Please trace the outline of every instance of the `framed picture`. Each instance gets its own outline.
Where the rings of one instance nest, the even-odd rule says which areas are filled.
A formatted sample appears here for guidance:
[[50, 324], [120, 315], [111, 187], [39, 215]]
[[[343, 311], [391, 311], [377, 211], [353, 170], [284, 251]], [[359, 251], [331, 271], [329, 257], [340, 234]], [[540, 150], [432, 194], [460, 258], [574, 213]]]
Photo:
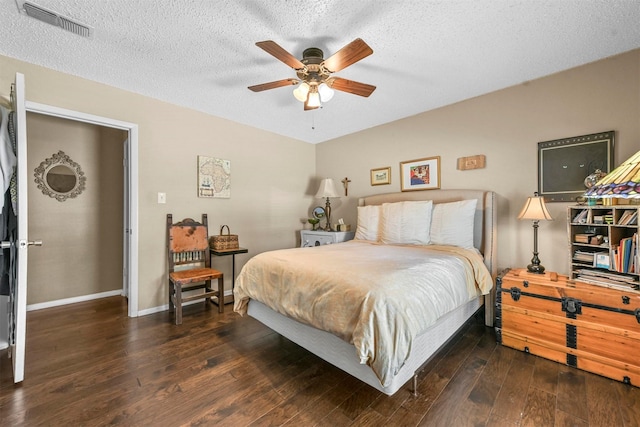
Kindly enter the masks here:
[[436, 189], [440, 188], [440, 156], [426, 158], [413, 160], [400, 163], [401, 183], [401, 191], [425, 190]]
[[383, 167], [385, 168], [371, 169], [370, 176], [371, 184], [372, 186], [379, 185], [385, 185], [391, 183], [391, 167]]
[[538, 143], [538, 193], [549, 202], [567, 202], [574, 201], [586, 191], [585, 178], [593, 173], [598, 169], [605, 173], [610, 172], [614, 166], [614, 131], [599, 133], [541, 142]]
[[198, 197], [207, 198], [230, 198], [230, 182], [231, 168], [230, 161], [213, 157], [198, 155]]

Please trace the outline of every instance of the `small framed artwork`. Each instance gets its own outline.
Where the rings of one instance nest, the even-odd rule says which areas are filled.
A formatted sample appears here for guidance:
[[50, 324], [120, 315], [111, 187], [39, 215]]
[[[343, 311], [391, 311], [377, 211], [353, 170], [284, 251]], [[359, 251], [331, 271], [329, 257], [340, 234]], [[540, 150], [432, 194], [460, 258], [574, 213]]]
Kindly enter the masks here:
[[426, 158], [413, 160], [400, 163], [401, 183], [401, 191], [428, 190], [440, 188], [440, 156], [436, 156]]
[[391, 183], [391, 167], [385, 167], [383, 168], [371, 169], [370, 176], [371, 184], [372, 186], [379, 185], [385, 185]]
[[207, 156], [199, 156], [198, 157], [198, 197], [207, 198], [230, 198], [230, 189], [231, 161]]
[[600, 133], [572, 137], [538, 143], [538, 192], [548, 202], [565, 202], [574, 201], [585, 193], [587, 189], [585, 182], [586, 177], [598, 170], [606, 174], [612, 170], [614, 165], [614, 130]]

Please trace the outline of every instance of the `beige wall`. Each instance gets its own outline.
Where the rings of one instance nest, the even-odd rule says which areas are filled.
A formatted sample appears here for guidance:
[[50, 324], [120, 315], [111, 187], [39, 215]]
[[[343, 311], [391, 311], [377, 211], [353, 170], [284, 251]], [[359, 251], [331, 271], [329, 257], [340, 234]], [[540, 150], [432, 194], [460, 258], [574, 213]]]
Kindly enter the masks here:
[[[537, 142], [612, 130], [616, 131], [615, 164], [619, 164], [640, 149], [640, 49], [621, 55], [425, 113], [321, 144], [317, 148], [317, 171], [319, 176], [340, 180], [347, 176], [352, 180], [348, 196], [332, 203], [334, 220], [342, 216], [355, 225], [357, 198], [364, 195], [400, 191], [398, 162], [433, 156], [441, 156], [441, 188], [476, 188], [496, 191], [499, 197], [498, 240], [498, 267], [526, 267], [532, 256], [533, 234], [531, 221], [517, 221], [517, 216], [527, 197], [537, 190]], [[555, 221], [541, 223], [539, 231], [539, 250], [542, 263], [550, 270], [569, 273], [569, 261], [566, 225], [566, 203], [549, 203], [548, 208]], [[456, 170], [457, 157], [486, 154], [486, 169], [463, 171]], [[392, 166], [392, 185], [371, 187], [369, 179], [370, 168]], [[430, 89], [426, 86], [421, 89], [428, 98]]]
[[80, 166], [86, 178], [86, 189], [75, 198], [69, 198], [62, 202], [46, 195], [38, 188], [34, 179], [30, 179], [28, 191], [29, 209], [29, 234], [31, 238], [44, 241], [43, 246], [30, 251], [28, 273], [28, 305], [122, 289], [123, 177], [123, 142], [127, 136], [124, 131], [37, 114], [29, 113], [27, 117], [28, 151], [28, 165], [30, 173], [52, 155], [62, 151]]
[[[531, 258], [532, 230], [530, 223], [517, 221], [516, 217], [526, 198], [537, 189], [537, 142], [614, 129], [616, 133], [616, 164], [640, 149], [640, 50], [622, 55], [351, 135], [314, 146], [170, 104], [0, 56], [0, 88], [8, 89], [16, 71], [26, 74], [28, 100], [139, 124], [139, 221], [140, 241], [139, 280], [141, 310], [166, 305], [165, 215], [172, 212], [176, 218], [209, 213], [210, 234], [216, 233], [221, 224], [228, 224], [233, 232], [240, 234], [240, 244], [250, 249], [249, 256], [267, 250], [294, 246], [297, 242], [297, 231], [312, 206], [324, 203], [312, 197], [317, 188], [317, 177], [332, 177], [338, 181], [347, 176], [352, 180], [348, 197], [332, 200], [333, 219], [343, 218], [355, 225], [357, 197], [370, 194], [399, 191], [399, 162], [434, 155], [442, 156], [442, 188], [477, 188], [495, 190], [499, 196], [499, 267], [525, 266]], [[230, 199], [201, 199], [196, 196], [196, 155], [208, 155], [232, 160], [232, 195]], [[543, 264], [552, 270], [567, 272], [566, 203], [550, 203], [549, 208], [556, 220], [540, 226], [540, 254]], [[456, 158], [485, 153], [488, 162], [485, 170], [456, 171]], [[392, 166], [392, 185], [372, 187], [369, 182], [370, 168]], [[229, 285], [230, 260], [216, 259], [214, 265], [224, 271]], [[167, 192], [167, 205], [156, 204], [157, 192]], [[237, 259], [239, 269], [249, 257], [240, 255]], [[429, 87], [423, 87], [424, 96], [429, 96]]]
[[[175, 218], [198, 217], [203, 213], [209, 214], [210, 233], [217, 233], [220, 225], [228, 223], [232, 232], [240, 235], [240, 244], [250, 250], [249, 255], [236, 256], [238, 270], [251, 255], [267, 250], [295, 246], [302, 218], [307, 217], [315, 181], [315, 146], [188, 109], [5, 57], [0, 56], [0, 93], [7, 95], [16, 71], [25, 74], [27, 100], [139, 124], [139, 309], [144, 310], [167, 304], [165, 223], [166, 213], [173, 213]], [[196, 161], [199, 154], [231, 160], [232, 184], [231, 199], [203, 199], [197, 197]], [[226, 287], [230, 287], [231, 259], [221, 258], [214, 261], [214, 265], [225, 273]], [[167, 204], [157, 204], [157, 192], [167, 193]]]

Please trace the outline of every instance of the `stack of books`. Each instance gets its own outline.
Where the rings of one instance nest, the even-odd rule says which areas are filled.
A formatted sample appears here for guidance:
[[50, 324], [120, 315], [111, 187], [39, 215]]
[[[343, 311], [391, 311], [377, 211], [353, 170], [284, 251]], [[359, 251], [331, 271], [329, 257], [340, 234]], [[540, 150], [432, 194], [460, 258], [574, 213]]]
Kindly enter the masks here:
[[576, 271], [577, 275], [575, 280], [600, 286], [623, 290], [640, 290], [640, 283], [633, 277], [619, 275], [596, 270], [581, 269]]
[[589, 244], [592, 237], [595, 236], [595, 233], [579, 233], [574, 236], [574, 239], [576, 243], [582, 243]]
[[638, 265], [638, 235], [634, 234], [633, 236], [620, 239], [619, 244], [612, 248], [612, 255], [611, 269], [623, 273], [635, 273], [639, 271]]
[[582, 251], [577, 249], [574, 253], [573, 260], [575, 261], [587, 263], [594, 265], [594, 260], [595, 260], [593, 252]]

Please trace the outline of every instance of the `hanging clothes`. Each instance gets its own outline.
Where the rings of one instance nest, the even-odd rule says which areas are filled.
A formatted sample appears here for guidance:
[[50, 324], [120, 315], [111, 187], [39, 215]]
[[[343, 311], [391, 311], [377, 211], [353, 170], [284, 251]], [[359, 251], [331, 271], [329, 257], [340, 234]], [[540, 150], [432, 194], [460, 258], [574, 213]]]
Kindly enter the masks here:
[[[4, 195], [10, 185], [11, 178], [14, 173], [17, 160], [10, 138], [9, 129], [9, 116], [10, 110], [1, 105], [0, 106], [0, 185], [1, 193]], [[4, 196], [0, 203], [1, 203], [0, 208], [2, 208], [4, 204]]]
[[[15, 190], [16, 174], [16, 153], [15, 149], [16, 139], [14, 124], [15, 112], [11, 111], [0, 105], [0, 114], [2, 115], [0, 123], [0, 180], [0, 186], [3, 190], [3, 195], [0, 199], [0, 241], [15, 242], [17, 237], [17, 221], [15, 205], [12, 201], [14, 192], [9, 189], [13, 181]], [[15, 288], [16, 269], [15, 261], [16, 257], [16, 249], [13, 244], [12, 247], [0, 250], [0, 295], [9, 295], [13, 297]]]

